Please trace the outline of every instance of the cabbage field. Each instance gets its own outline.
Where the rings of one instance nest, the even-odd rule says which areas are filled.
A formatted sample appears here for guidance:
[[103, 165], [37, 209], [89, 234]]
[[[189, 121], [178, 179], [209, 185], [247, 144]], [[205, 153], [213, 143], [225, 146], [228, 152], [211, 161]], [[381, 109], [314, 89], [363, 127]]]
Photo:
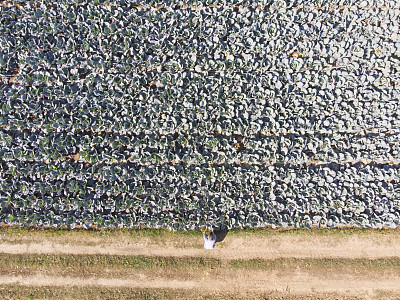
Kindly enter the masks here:
[[227, 228], [272, 226], [297, 227], [352, 225], [370, 228], [395, 227], [400, 224], [399, 138], [400, 134], [400, 9], [398, 1], [314, 0], [239, 1], [229, 0], [176, 1], [158, 0], [101, 0], [21, 1], [0, 1], [0, 162], [0, 222], [7, 224], [49, 226], [146, 227], [190, 230], [206, 224]]

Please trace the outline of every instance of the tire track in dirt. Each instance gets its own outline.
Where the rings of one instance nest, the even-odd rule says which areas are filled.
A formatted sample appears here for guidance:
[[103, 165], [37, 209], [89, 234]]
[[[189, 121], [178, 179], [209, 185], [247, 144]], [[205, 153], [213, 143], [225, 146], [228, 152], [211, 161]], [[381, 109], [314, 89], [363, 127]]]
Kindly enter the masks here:
[[400, 257], [400, 237], [396, 236], [352, 236], [348, 237], [310, 236], [254, 237], [231, 237], [221, 243], [217, 243], [215, 249], [211, 251], [202, 249], [202, 239], [189, 238], [190, 244], [184, 245], [184, 237], [172, 239], [159, 244], [153, 238], [143, 238], [139, 240], [131, 239], [122, 241], [114, 238], [108, 239], [87, 239], [79, 241], [75, 239], [65, 240], [61, 238], [42, 240], [36, 238], [37, 242], [14, 239], [10, 240], [0, 240], [0, 252], [14, 254], [32, 253], [49, 254], [53, 253], [76, 254], [99, 254], [122, 255], [145, 255], [178, 257], [187, 256], [204, 256], [225, 259], [252, 259], [257, 258], [270, 259], [291, 257], [296, 258], [365, 258], [372, 259], [390, 257]]
[[172, 257], [194, 257], [217, 258], [222, 260], [249, 259], [305, 258], [311, 259], [338, 258], [337, 265], [328, 270], [302, 266], [289, 270], [279, 266], [272, 270], [248, 269], [237, 269], [226, 267], [218, 267], [207, 269], [193, 269], [193, 275], [187, 270], [167, 270], [160, 267], [149, 271], [131, 270], [129, 274], [122, 272], [114, 278], [107, 277], [106, 272], [83, 277], [70, 276], [68, 272], [60, 276], [39, 268], [28, 268], [27, 275], [22, 277], [16, 270], [4, 271], [0, 276], [0, 285], [51, 286], [84, 286], [146, 288], [162, 289], [173, 288], [194, 291], [222, 292], [232, 292], [241, 296], [251, 292], [261, 293], [270, 291], [302, 293], [318, 293], [335, 292], [343, 295], [374, 299], [378, 291], [387, 291], [400, 296], [400, 278], [396, 269], [369, 269], [365, 272], [355, 269], [341, 267], [340, 259], [372, 259], [400, 257], [400, 234], [396, 232], [388, 234], [378, 234], [370, 232], [372, 234], [353, 234], [345, 236], [335, 235], [316, 235], [308, 234], [254, 236], [250, 235], [227, 235], [224, 241], [218, 243], [213, 251], [203, 249], [202, 237], [185, 236], [161, 237], [107, 236], [103, 238], [89, 235], [53, 236], [42, 236], [36, 233], [32, 235], [0, 235], [0, 253], [19, 254], [81, 254], [136, 255]]
[[[94, 277], [86, 278], [62, 276], [49, 276], [41, 274], [35, 274], [28, 276], [0, 276], [0, 284], [18, 284], [28, 286], [93, 286], [116, 287], [147, 288], [161, 288], [196, 289], [201, 290], [225, 292], [236, 292], [239, 294], [248, 291], [256, 291], [260, 293], [274, 290], [277, 291], [292, 291], [297, 293], [312, 292], [331, 292], [348, 293], [356, 295], [364, 294], [371, 295], [378, 291], [383, 291], [400, 292], [400, 278], [387, 276], [378, 281], [370, 278], [364, 278], [360, 275], [356, 276], [353, 274], [343, 274], [341, 279], [320, 278], [306, 273], [297, 271], [290, 275], [283, 276], [279, 273], [266, 271], [249, 271], [225, 271], [217, 275], [210, 275], [199, 280], [193, 280], [183, 279], [179, 280], [160, 277], [147, 278], [138, 274], [137, 278], [110, 278]], [[224, 277], [222, 281], [220, 277]]]

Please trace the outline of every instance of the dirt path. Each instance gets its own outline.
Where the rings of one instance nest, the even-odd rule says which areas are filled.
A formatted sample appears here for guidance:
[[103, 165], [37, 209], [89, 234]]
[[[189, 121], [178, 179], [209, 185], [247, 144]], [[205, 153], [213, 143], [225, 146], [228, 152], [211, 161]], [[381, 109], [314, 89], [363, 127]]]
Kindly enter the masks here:
[[171, 257], [205, 257], [226, 260], [242, 259], [247, 260], [255, 258], [270, 260], [280, 258], [318, 259], [331, 258], [339, 259], [338, 265], [326, 270], [316, 267], [297, 267], [292, 270], [274, 268], [270, 270], [216, 268], [195, 270], [193, 275], [178, 270], [165, 272], [162, 268], [148, 273], [144, 270], [132, 271], [128, 275], [111, 278], [101, 274], [87, 277], [56, 275], [40, 268], [27, 269], [28, 275], [19, 275], [17, 271], [10, 269], [9, 274], [0, 273], [0, 284], [15, 284], [27, 286], [91, 286], [145, 288], [154, 288], [158, 289], [175, 288], [189, 290], [229, 292], [245, 295], [255, 292], [259, 293], [271, 291], [298, 293], [319, 293], [334, 292], [342, 295], [375, 299], [380, 292], [390, 292], [400, 297], [400, 281], [399, 272], [394, 272], [395, 266], [389, 270], [382, 269], [363, 271], [340, 266], [340, 260], [358, 259], [371, 260], [385, 258], [400, 258], [400, 234], [371, 234], [339, 236], [293, 235], [249, 236], [244, 235], [228, 236], [211, 251], [203, 250], [202, 245], [202, 237], [158, 237], [108, 236], [103, 238], [77, 235], [48, 237], [37, 235], [0, 235], [0, 253], [17, 254], [95, 254], [124, 255], [133, 256], [137, 255]]
[[200, 281], [188, 280], [179, 280], [163, 278], [144, 278], [132, 279], [91, 277], [91, 278], [64, 277], [48, 276], [40, 274], [29, 276], [4, 276], [0, 277], [1, 284], [16, 284], [42, 286], [54, 285], [57, 286], [94, 286], [121, 287], [125, 286], [134, 287], [169, 288], [173, 287], [182, 289], [200, 289], [226, 291], [236, 290], [237, 292], [251, 290], [263, 291], [276, 290], [280, 291], [289, 290], [297, 292], [324, 291], [322, 292], [346, 292], [351, 290], [355, 293], [368, 293], [372, 294], [376, 289], [385, 290], [389, 290], [400, 292], [400, 278], [385, 278], [379, 281], [365, 279], [359, 280], [346, 276], [342, 279], [326, 279], [322, 280], [316, 277], [312, 277], [300, 272], [295, 272], [294, 276], [287, 276], [276, 278], [276, 274], [268, 272], [244, 272], [236, 275], [236, 279], [230, 278], [229, 281], [216, 281], [214, 276], [210, 276]]
[[0, 276], [0, 284], [17, 284], [27, 286], [88, 286], [111, 287], [150, 288], [164, 289], [169, 288], [186, 289], [211, 292], [213, 291], [224, 292], [232, 292], [238, 295], [247, 295], [256, 292], [261, 294], [265, 292], [275, 291], [280, 292], [303, 293], [328, 293], [332, 292], [347, 296], [360, 297], [367, 299], [375, 299], [377, 294], [382, 291], [394, 293], [400, 293], [400, 278], [397, 276], [387, 276], [377, 279], [373, 279], [353, 274], [345, 274], [339, 279], [320, 278], [300, 271], [296, 271], [290, 275], [283, 276], [279, 273], [263, 271], [231, 271], [229, 272], [225, 271], [216, 275], [211, 274], [198, 280], [186, 279], [172, 279], [161, 277], [157, 277], [149, 278], [138, 273], [136, 278], [114, 278], [92, 277], [86, 278], [62, 276], [48, 276], [41, 274], [33, 274], [29, 276]]
[[30, 240], [16, 237], [0, 239], [0, 253], [20, 254], [25, 253], [54, 253], [87, 254], [134, 255], [177, 256], [205, 256], [223, 259], [250, 259], [257, 258], [270, 259], [291, 257], [296, 258], [367, 258], [372, 259], [390, 257], [400, 257], [400, 235], [390, 236], [381, 235], [363, 236], [354, 235], [346, 237], [328, 236], [300, 236], [244, 237], [228, 237], [222, 242], [216, 244], [216, 248], [211, 251], [205, 251], [202, 247], [202, 237], [175, 238], [161, 242], [153, 238], [143, 238], [139, 239], [127, 238], [121, 240], [117, 238], [84, 238], [86, 239], [60, 237], [44, 239], [37, 238]]

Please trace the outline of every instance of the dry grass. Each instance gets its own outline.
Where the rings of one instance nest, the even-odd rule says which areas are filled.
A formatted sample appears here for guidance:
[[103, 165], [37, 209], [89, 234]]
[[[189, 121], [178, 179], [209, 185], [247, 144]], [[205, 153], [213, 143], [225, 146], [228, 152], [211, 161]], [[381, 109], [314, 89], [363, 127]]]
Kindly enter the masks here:
[[[203, 228], [189, 231], [179, 230], [181, 231], [170, 231], [162, 228], [158, 229], [146, 228], [98, 228], [92, 227], [88, 229], [79, 226], [74, 229], [47, 227], [26, 226], [24, 227], [0, 224], [0, 237], [13, 236], [39, 236], [43, 237], [64, 236], [79, 236], [102, 237], [122, 237], [122, 236], [139, 238], [143, 237], [150, 238], [157, 238], [164, 237], [168, 238], [179, 237], [190, 237], [202, 235]], [[269, 227], [246, 229], [234, 229], [229, 231], [229, 235], [238, 236], [279, 236], [283, 235], [298, 236], [346, 236], [357, 235], [361, 236], [380, 235], [395, 235], [400, 236], [400, 228], [396, 229], [392, 229], [388, 227], [381, 229], [371, 229], [347, 226], [328, 228], [320, 228], [314, 227], [311, 229], [303, 229], [290, 227], [286, 228], [274, 228]]]
[[[172, 232], [161, 229], [79, 229], [69, 230], [65, 229], [6, 226], [0, 226], [0, 239], [3, 253], [0, 253], [0, 299], [65, 299], [247, 299], [317, 299], [399, 299], [400, 257], [395, 250], [400, 238], [400, 230], [371, 230], [347, 227], [327, 229], [278, 229], [266, 228], [229, 231], [226, 240], [220, 243], [215, 251], [208, 252], [202, 249], [202, 230]], [[299, 250], [303, 256], [295, 257]], [[203, 289], [204, 283], [209, 288]]]
[[[249, 293], [245, 296], [227, 292], [200, 292], [197, 290], [173, 289], [129, 288], [91, 287], [81, 287], [77, 286], [71, 287], [56, 287], [52, 286], [32, 287], [28, 287], [17, 285], [0, 285], [0, 295], [2, 299], [159, 299], [163, 300], [178, 299], [197, 299], [251, 299], [280, 300], [285, 299], [292, 300], [296, 299], [325, 300], [342, 299], [347, 300], [364, 299], [356, 296], [348, 296], [337, 293], [293, 293], [289, 291], [275, 291], [264, 293]], [[381, 293], [375, 298], [380, 299], [394, 299], [398, 295], [391, 293]]]
[[152, 274], [167, 274], [169, 270], [177, 278], [184, 279], [191, 274], [199, 274], [213, 270], [220, 273], [242, 271], [268, 271], [285, 274], [298, 270], [313, 276], [320, 276], [333, 279], [334, 274], [363, 274], [363, 276], [378, 277], [385, 274], [400, 275], [400, 258], [370, 259], [317, 258], [307, 258], [303, 259], [291, 258], [267, 259], [243, 259], [225, 260], [208, 257], [175, 257], [134, 255], [130, 256], [122, 255], [104, 255], [96, 254], [92, 255], [78, 254], [15, 254], [0, 253], [0, 274], [4, 275], [12, 273], [22, 275], [39, 272], [51, 275], [66, 276], [93, 276], [112, 277], [117, 275], [125, 277], [134, 275], [136, 271], [145, 271]]

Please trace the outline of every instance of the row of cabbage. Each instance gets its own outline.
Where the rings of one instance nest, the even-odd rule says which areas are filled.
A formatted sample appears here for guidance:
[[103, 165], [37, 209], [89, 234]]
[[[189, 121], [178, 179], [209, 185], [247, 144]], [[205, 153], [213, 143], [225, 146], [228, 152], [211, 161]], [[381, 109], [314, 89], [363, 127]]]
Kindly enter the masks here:
[[192, 229], [207, 223], [226, 227], [340, 225], [348, 224], [368, 227], [397, 226], [399, 218], [399, 76], [400, 64], [399, 11], [393, 1], [254, 1], [97, 1], [15, 1], [0, 7], [0, 72], [2, 79], [0, 118], [0, 221], [13, 224], [108, 226], [162, 226], [172, 229]]
[[[15, 130], [23, 128], [39, 129], [45, 132], [56, 131], [92, 130], [97, 133], [104, 131], [114, 131], [118, 133], [139, 134], [143, 132], [148, 134], [155, 133], [165, 134], [177, 132], [188, 132], [192, 134], [222, 132], [228, 135], [236, 134], [251, 136], [261, 132], [276, 135], [292, 133], [321, 132], [331, 133], [339, 131], [352, 132], [380, 130], [385, 131], [400, 128], [398, 95], [398, 90], [392, 88], [384, 90], [390, 99], [388, 100], [380, 99], [383, 93], [358, 90], [356, 97], [353, 89], [338, 89], [331, 92], [319, 91], [319, 96], [309, 93], [300, 93], [292, 92], [284, 96], [285, 91], [275, 92], [269, 88], [261, 88], [246, 100], [246, 92], [235, 93], [233, 85], [230, 90], [221, 87], [221, 98], [214, 101], [205, 96], [207, 88], [213, 90], [212, 84], [205, 84], [201, 91], [197, 87], [197, 83], [193, 83], [193, 89], [177, 88], [153, 90], [149, 88], [143, 88], [128, 99], [121, 99], [102, 94], [86, 96], [80, 91], [67, 97], [62, 90], [51, 87], [30, 88], [15, 86], [3, 94], [1, 123], [7, 129]], [[112, 94], [112, 89], [106, 92]]]
[[108, 224], [112, 226], [163, 226], [170, 229], [193, 229], [202, 224], [209, 223], [215, 226], [242, 227], [251, 227], [268, 225], [309, 227], [313, 224], [326, 226], [353, 225], [376, 228], [399, 225], [400, 193], [399, 166], [371, 164], [330, 164], [322, 166], [299, 166], [289, 167], [284, 165], [264, 166], [201, 165], [195, 166], [176, 165], [154, 166], [143, 166], [136, 164], [99, 165], [95, 166], [81, 163], [72, 165], [66, 162], [56, 166], [40, 163], [17, 162], [2, 177], [1, 188], [2, 194], [1, 221], [16, 224], [59, 226], [65, 225], [72, 226], [78, 225], [87, 226]]
[[[228, 6], [198, 10], [184, 9], [168, 9], [156, 11], [149, 6], [134, 8], [123, 6], [110, 7], [90, 4], [74, 6], [59, 3], [49, 10], [46, 5], [5, 10], [4, 16], [14, 10], [18, 20], [4, 25], [3, 61], [4, 69], [16, 63], [20, 69], [14, 80], [20, 83], [4, 95], [10, 100], [2, 105], [6, 116], [1, 122], [13, 128], [36, 126], [43, 129], [70, 130], [75, 128], [100, 130], [151, 131], [157, 126], [161, 132], [188, 130], [201, 132], [221, 129], [228, 133], [253, 134], [259, 130], [285, 133], [295, 130], [354, 130], [399, 127], [398, 108], [398, 78], [400, 44], [397, 37], [398, 9], [339, 9], [332, 11], [328, 8], [315, 10], [291, 8], [282, 11], [278, 9], [267, 10]], [[87, 26], [76, 26], [77, 18], [91, 20]], [[254, 49], [239, 39], [250, 38], [258, 48]], [[366, 18], [369, 22], [359, 28], [352, 27]], [[270, 26], [276, 27], [277, 36], [269, 36]], [[50, 26], [51, 31], [43, 33], [39, 26]], [[92, 47], [87, 49], [80, 45], [89, 40]], [[219, 27], [227, 32], [206, 32]], [[244, 15], [253, 21], [249, 23], [239, 18]], [[85, 31], [94, 27], [98, 35]], [[197, 36], [185, 36], [184, 31], [195, 35], [197, 29]], [[65, 14], [65, 22], [56, 21]], [[138, 28], [146, 27], [144, 36]], [[111, 32], [106, 26], [115, 27]], [[234, 49], [241, 44], [243, 49]], [[290, 35], [286, 30], [294, 30]]]
[[171, 162], [178, 163], [183, 162], [189, 165], [207, 164], [236, 164], [240, 163], [259, 164], [285, 163], [294, 165], [313, 162], [346, 162], [371, 161], [379, 163], [400, 162], [399, 142], [400, 132], [381, 133], [377, 132], [366, 132], [353, 133], [339, 132], [332, 134], [312, 134], [262, 135], [245, 138], [241, 136], [228, 136], [223, 134], [205, 135], [182, 134], [159, 135], [155, 134], [127, 135], [105, 132], [98, 134], [83, 132], [76, 133], [54, 132], [44, 133], [40, 131], [0, 131], [0, 154], [3, 160], [11, 163], [17, 160], [22, 161], [43, 161], [56, 163], [61, 162], [79, 152], [79, 161], [94, 164], [111, 164], [129, 162], [144, 164], [166, 164]]

